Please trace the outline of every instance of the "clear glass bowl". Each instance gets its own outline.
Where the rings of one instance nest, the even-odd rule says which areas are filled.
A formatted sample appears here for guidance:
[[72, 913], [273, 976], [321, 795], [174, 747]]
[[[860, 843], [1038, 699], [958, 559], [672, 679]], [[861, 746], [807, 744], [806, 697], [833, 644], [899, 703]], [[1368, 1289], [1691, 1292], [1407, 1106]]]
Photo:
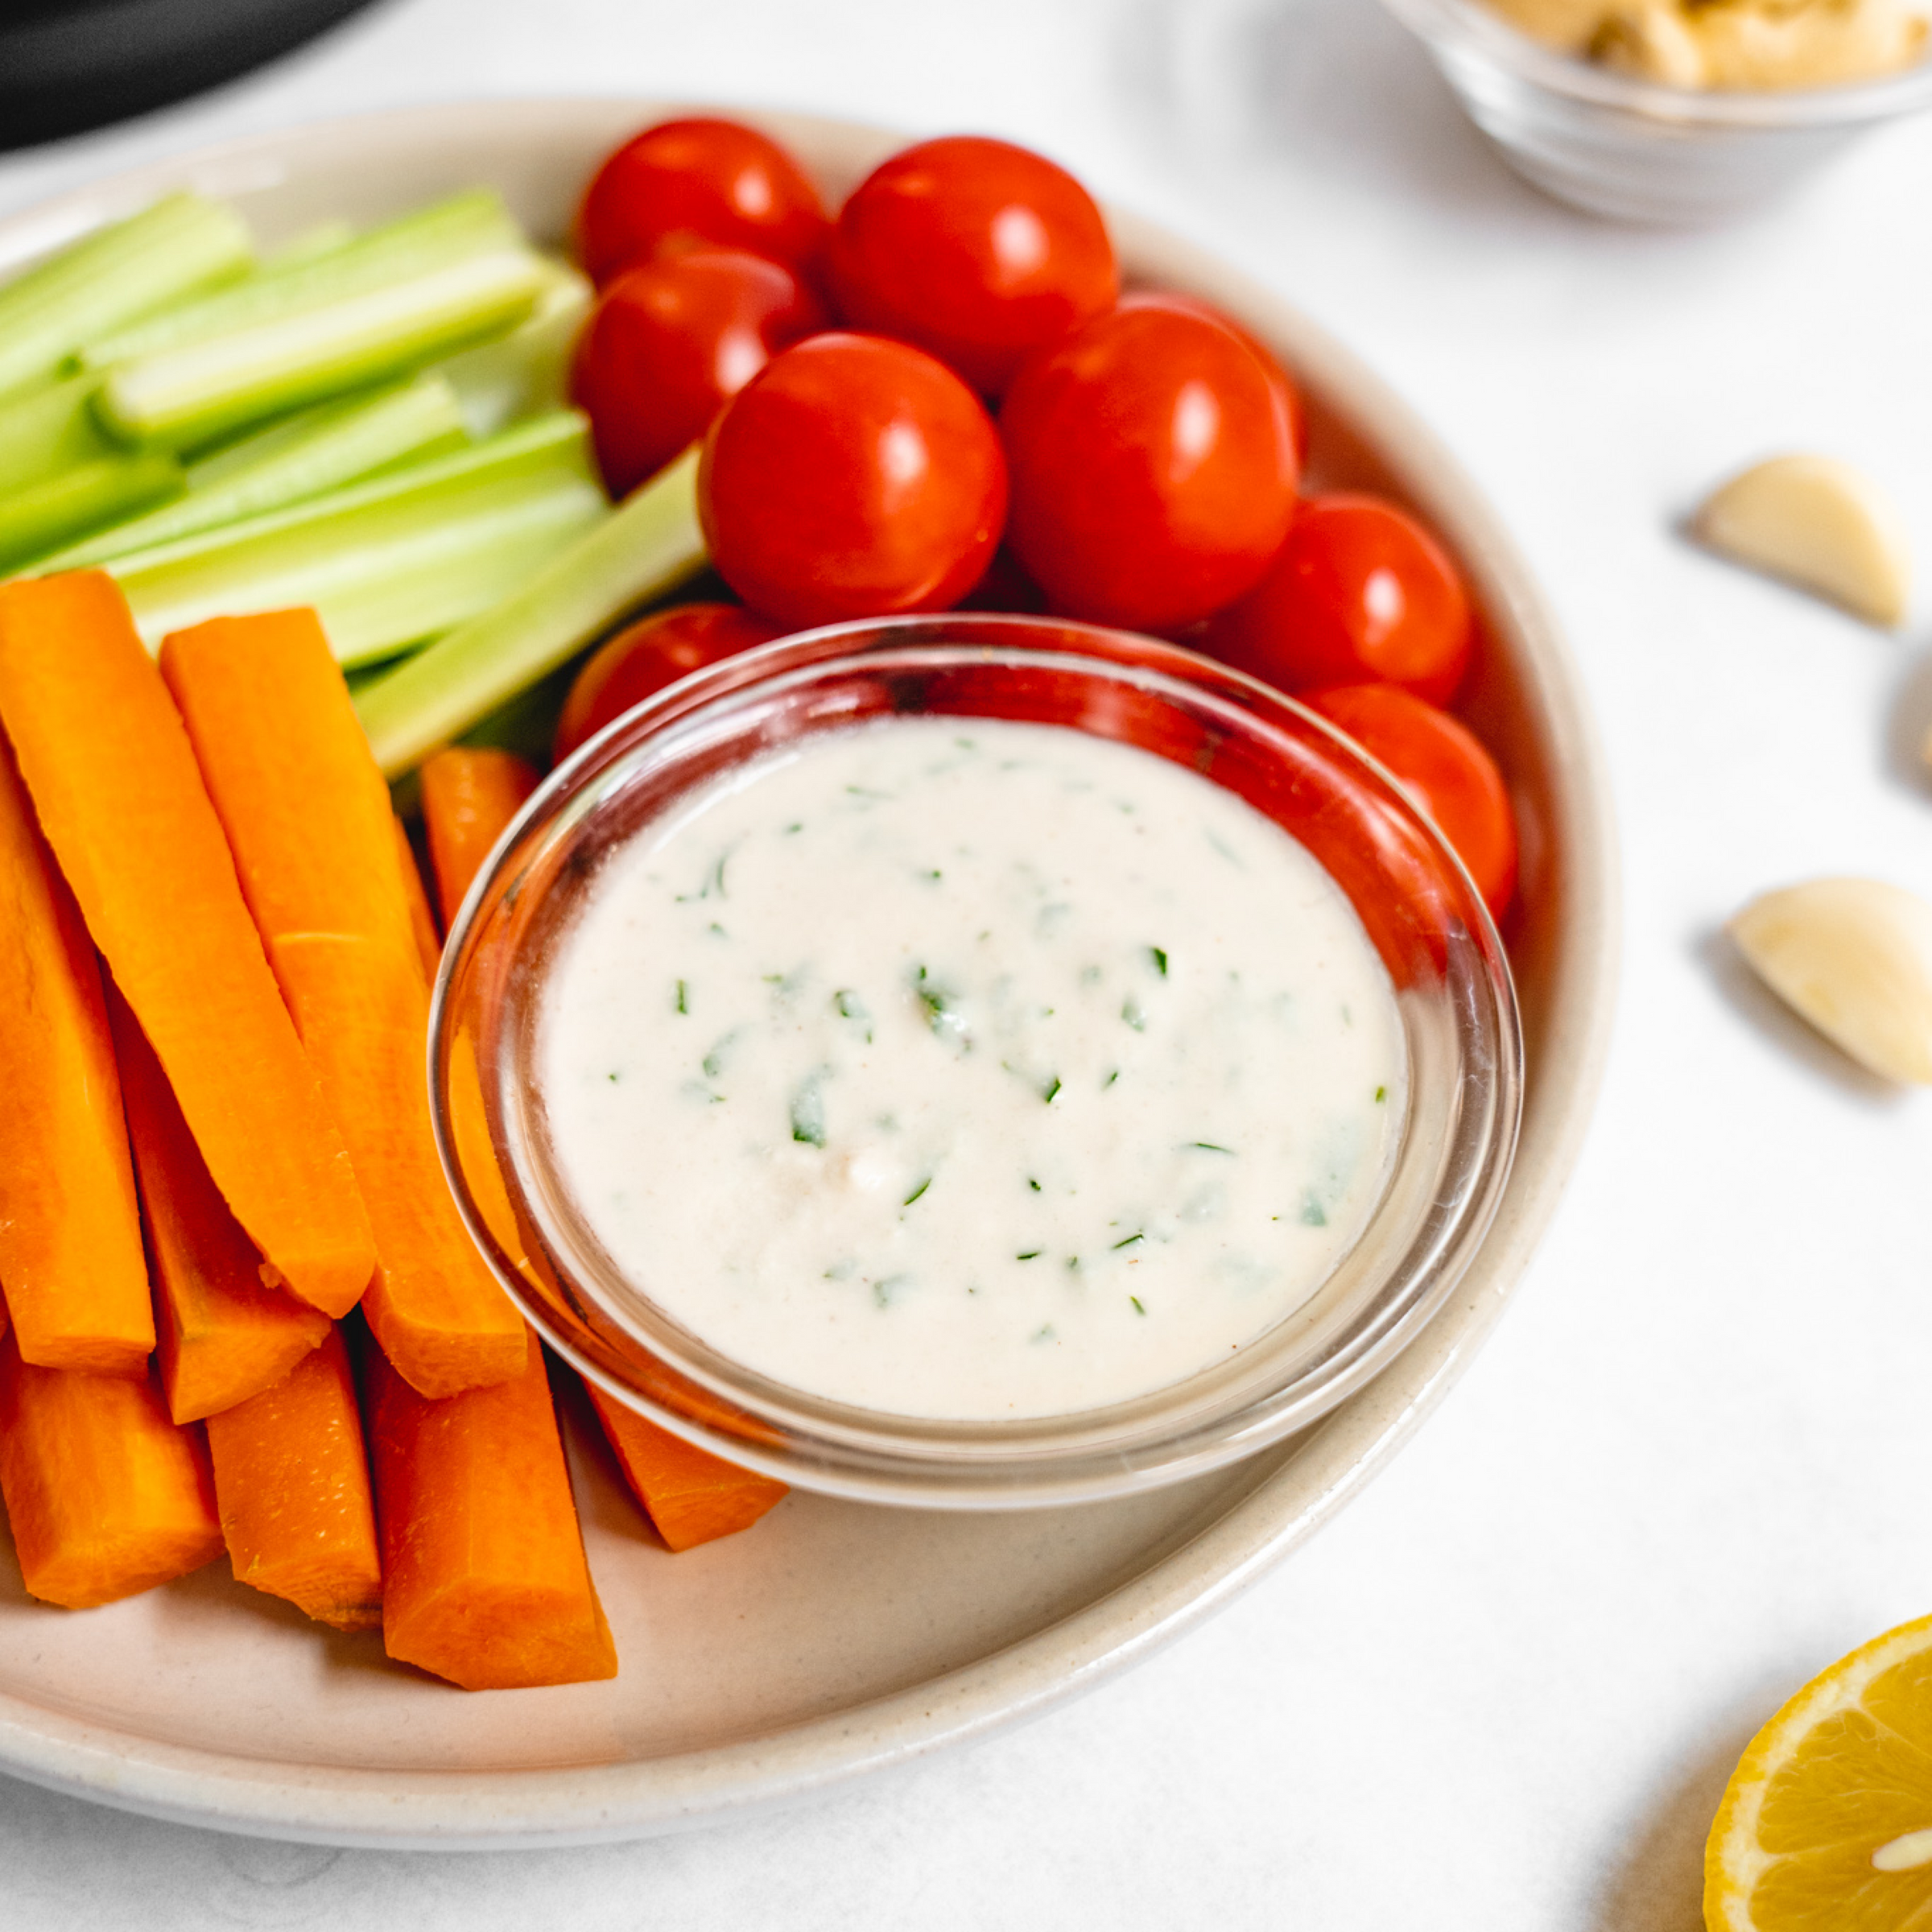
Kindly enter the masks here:
[[[450, 934], [435, 999], [430, 1073], [439, 1146], [469, 1227], [507, 1290], [557, 1351], [622, 1402], [704, 1447], [804, 1487], [873, 1501], [1009, 1509], [1114, 1495], [1179, 1479], [1261, 1449], [1324, 1414], [1393, 1359], [1452, 1292], [1493, 1216], [1513, 1154], [1521, 1105], [1521, 1036], [1505, 953], [1472, 886], [1439, 836], [1378, 766], [1312, 714], [1260, 684], [1173, 646], [1091, 627], [1030, 618], [950, 615], [838, 626], [763, 647], [696, 674], [619, 720], [560, 768], [528, 803], [475, 882]], [[1319, 857], [1353, 901], [1395, 984], [1409, 1061], [1408, 1109], [1388, 1188], [1360, 1241], [1307, 1304], [1215, 1368], [1133, 1400], [1046, 1419], [968, 1424], [907, 1418], [822, 1400], [742, 1368], [683, 1326], [617, 1269], [578, 1214], [555, 1166], [533, 1066], [535, 1024], [551, 964], [603, 857], [736, 764], [809, 735], [908, 713], [1056, 723], [1133, 744], [1199, 770], [1278, 820]]]
[[1468, 114], [1517, 171], [1552, 196], [1604, 217], [1642, 223], [1688, 226], [1714, 224], [1781, 196], [1819, 163], [1868, 127], [1932, 105], [1932, 63], [1862, 85], [1800, 90], [1690, 91], [1636, 80], [1546, 47], [1489, 11], [1479, 0], [1384, 0], [1389, 10], [1422, 40]]

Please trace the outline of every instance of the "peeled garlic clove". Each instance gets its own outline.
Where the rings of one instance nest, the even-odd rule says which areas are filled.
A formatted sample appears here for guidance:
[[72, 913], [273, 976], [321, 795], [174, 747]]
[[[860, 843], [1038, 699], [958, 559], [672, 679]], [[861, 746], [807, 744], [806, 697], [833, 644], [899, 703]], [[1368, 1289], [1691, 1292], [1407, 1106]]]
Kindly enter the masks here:
[[1795, 455], [1771, 459], [1744, 472], [1719, 488], [1695, 514], [1692, 532], [1711, 548], [1818, 593], [1875, 623], [1894, 626], [1904, 618], [1909, 593], [1911, 558], [1902, 521], [1888, 498], [1870, 480], [1844, 463], [1817, 456]]
[[1768, 985], [1821, 1032], [1874, 1073], [1896, 1081], [1932, 1084], [1932, 906], [1897, 886], [1867, 879], [1835, 878], [1813, 881], [1765, 894], [1744, 908], [1730, 923], [1729, 932], [1751, 965]]

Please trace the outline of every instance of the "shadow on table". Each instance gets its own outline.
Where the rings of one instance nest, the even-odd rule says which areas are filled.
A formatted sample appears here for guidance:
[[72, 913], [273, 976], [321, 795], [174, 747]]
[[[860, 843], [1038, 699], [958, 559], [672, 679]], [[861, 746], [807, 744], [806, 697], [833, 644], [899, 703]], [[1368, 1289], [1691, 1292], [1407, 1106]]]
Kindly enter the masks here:
[[1922, 650], [1907, 665], [1888, 716], [1885, 753], [1887, 776], [1922, 798], [1932, 792], [1932, 757], [1928, 757], [1928, 746], [1932, 745], [1932, 650]]
[[1590, 1924], [1590, 1932], [1703, 1932], [1703, 1864], [1707, 1839], [1726, 1784], [1757, 1728], [1755, 1722], [1741, 1725], [1693, 1763], [1667, 1790], [1621, 1856], [1615, 1860]]

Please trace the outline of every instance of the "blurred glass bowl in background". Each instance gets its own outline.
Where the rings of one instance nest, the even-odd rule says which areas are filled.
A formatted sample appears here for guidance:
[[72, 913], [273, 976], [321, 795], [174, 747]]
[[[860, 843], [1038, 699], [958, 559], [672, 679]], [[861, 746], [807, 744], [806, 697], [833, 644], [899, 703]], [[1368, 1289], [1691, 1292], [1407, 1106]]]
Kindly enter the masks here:
[[1472, 0], [1383, 0], [1389, 10], [1421, 39], [1471, 118], [1517, 172], [1551, 196], [1602, 217], [1637, 223], [1683, 226], [1710, 225], [1777, 198], [1863, 130], [1932, 105], [1932, 61], [1880, 80], [1852, 85], [1780, 91], [1690, 91], [1634, 78], [1545, 47]]

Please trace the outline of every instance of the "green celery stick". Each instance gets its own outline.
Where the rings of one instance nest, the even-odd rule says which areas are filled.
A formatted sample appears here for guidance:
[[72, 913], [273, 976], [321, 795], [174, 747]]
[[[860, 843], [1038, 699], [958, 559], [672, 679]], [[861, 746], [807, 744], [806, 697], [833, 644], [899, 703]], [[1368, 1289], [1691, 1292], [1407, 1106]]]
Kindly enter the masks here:
[[262, 255], [262, 270], [266, 275], [307, 263], [338, 250], [355, 240], [357, 231], [348, 220], [336, 217], [327, 219], [298, 233]]
[[167, 633], [213, 616], [311, 605], [318, 611], [338, 659], [349, 666], [391, 655], [462, 622], [503, 598], [610, 513], [593, 475], [583, 417], [561, 411], [452, 455], [407, 466], [241, 523], [107, 560], [103, 567], [122, 584], [142, 637], [153, 650]]
[[493, 190], [472, 190], [429, 205], [336, 245], [271, 259], [256, 274], [193, 303], [177, 304], [135, 324], [89, 340], [80, 349], [80, 365], [98, 370], [317, 308], [472, 256], [521, 248], [522, 233]]
[[186, 495], [147, 515], [114, 526], [43, 561], [42, 571], [85, 568], [296, 504], [407, 460], [419, 460], [462, 448], [467, 440], [456, 394], [446, 380], [431, 376], [305, 411], [188, 468]]
[[81, 343], [180, 299], [246, 274], [253, 258], [247, 229], [234, 211], [191, 193], [180, 192], [166, 197], [137, 215], [94, 232], [0, 288], [0, 396], [56, 375]]
[[0, 401], [0, 492], [14, 489], [48, 477], [65, 469], [116, 452], [120, 448], [101, 433], [91, 404], [98, 379], [78, 374], [25, 390]]
[[542, 265], [534, 254], [519, 249], [475, 256], [329, 303], [118, 365], [105, 377], [98, 405], [109, 430], [136, 441], [184, 451], [264, 418], [402, 373], [515, 326], [529, 314], [545, 283]]
[[237, 541], [267, 535], [343, 510], [386, 504], [420, 490], [467, 479], [561, 464], [591, 473], [587, 419], [579, 411], [555, 411], [519, 424], [487, 440], [378, 477], [365, 478], [321, 497], [249, 519], [245, 522], [153, 547], [127, 559], [130, 568], [176, 562]]
[[[415, 452], [415, 460], [444, 453], [467, 442], [460, 404], [449, 385], [435, 371], [426, 371], [404, 381], [359, 390], [279, 419], [195, 459], [188, 466], [189, 488], [205, 489], [258, 468], [265, 460], [308, 444], [319, 431], [332, 425], [350, 423], [401, 407], [405, 416], [393, 425], [399, 431], [405, 420], [438, 439], [453, 432], [458, 440], [442, 448]], [[380, 465], [374, 463], [357, 474], [370, 473]]]
[[123, 453], [82, 462], [0, 497], [0, 573], [37, 557], [68, 539], [180, 494], [184, 483], [180, 466], [167, 456], [154, 453]]
[[570, 372], [576, 339], [596, 294], [590, 283], [574, 266], [543, 257], [547, 279], [528, 318], [507, 335], [458, 353], [436, 366], [454, 386], [469, 433], [479, 440], [529, 415], [568, 405]]
[[587, 645], [637, 607], [668, 591], [702, 568], [707, 555], [697, 514], [696, 485], [700, 452], [694, 447], [630, 496], [613, 514], [554, 559], [526, 584], [360, 691], [356, 704], [378, 763], [392, 778], [460, 734]]

